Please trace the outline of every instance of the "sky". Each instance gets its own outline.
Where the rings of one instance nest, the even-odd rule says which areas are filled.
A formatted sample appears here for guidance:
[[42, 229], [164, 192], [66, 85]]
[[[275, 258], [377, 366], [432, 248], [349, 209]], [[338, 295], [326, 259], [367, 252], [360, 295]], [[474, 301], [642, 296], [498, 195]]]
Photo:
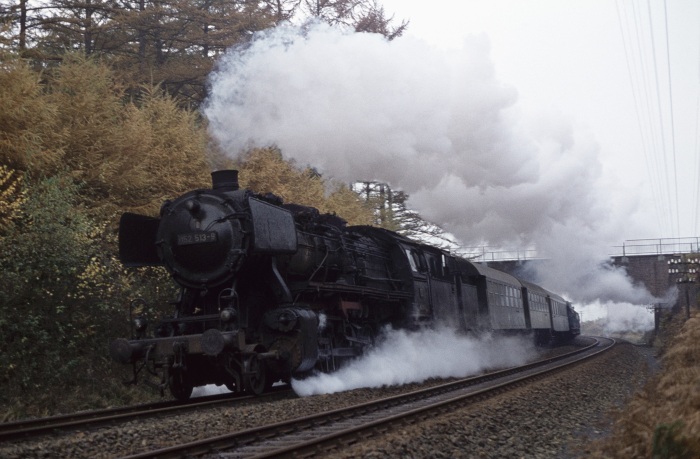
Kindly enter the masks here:
[[635, 307], [649, 318], [645, 305], [662, 301], [628, 279], [624, 271], [604, 266], [614, 246], [631, 239], [697, 235], [697, 118], [700, 54], [700, 2], [674, 1], [668, 4], [668, 48], [672, 60], [667, 61], [664, 4], [653, 0], [647, 9], [629, 1], [566, 0], [417, 2], [389, 0], [383, 2], [387, 12], [411, 21], [407, 33], [390, 42], [377, 35], [347, 33], [322, 24], [306, 27], [285, 25], [257, 34], [249, 46], [230, 49], [210, 77], [211, 94], [204, 107], [212, 136], [234, 158], [252, 146], [278, 146], [285, 157], [316, 168], [326, 177], [348, 182], [368, 180], [383, 181], [408, 193], [410, 206], [457, 237], [464, 246], [535, 248], [539, 256], [549, 260], [528, 278], [578, 303], [603, 305], [602, 309]]

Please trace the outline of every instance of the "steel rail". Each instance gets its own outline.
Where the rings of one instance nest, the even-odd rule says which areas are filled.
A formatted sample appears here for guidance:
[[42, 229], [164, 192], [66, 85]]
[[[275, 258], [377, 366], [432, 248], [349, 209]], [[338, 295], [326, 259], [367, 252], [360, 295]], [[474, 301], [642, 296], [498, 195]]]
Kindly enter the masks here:
[[488, 397], [496, 391], [503, 391], [537, 377], [543, 377], [605, 351], [616, 343], [612, 339], [610, 346], [599, 349], [600, 341], [596, 340], [591, 345], [563, 355], [544, 359], [533, 363], [455, 381], [438, 386], [314, 415], [276, 423], [160, 449], [127, 456], [123, 459], [163, 458], [201, 456], [217, 452], [217, 457], [276, 457], [320, 451], [321, 445], [339, 441], [353, 442], [352, 437], [371, 429], [388, 429], [388, 425], [427, 413], [439, 408], [452, 410], [456, 403], [468, 403]]
[[248, 400], [253, 400], [282, 393], [291, 391], [290, 386], [280, 386], [267, 393], [257, 396], [242, 394], [224, 394], [200, 397], [186, 401], [178, 401], [174, 400], [100, 410], [88, 411], [42, 418], [14, 421], [0, 424], [0, 442], [18, 439], [27, 439], [40, 435], [64, 429], [77, 429], [85, 427], [92, 427], [109, 424], [120, 421], [196, 410], [205, 407], [223, 404], [238, 403]]

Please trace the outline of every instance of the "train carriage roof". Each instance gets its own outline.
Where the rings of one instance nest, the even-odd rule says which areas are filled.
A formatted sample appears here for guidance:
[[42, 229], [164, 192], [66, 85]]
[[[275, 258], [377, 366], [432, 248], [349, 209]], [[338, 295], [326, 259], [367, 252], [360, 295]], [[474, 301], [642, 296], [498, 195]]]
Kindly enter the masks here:
[[460, 270], [469, 276], [481, 276], [504, 283], [520, 287], [521, 283], [517, 278], [509, 274], [489, 267], [485, 264], [481, 263], [473, 263], [463, 259], [458, 262]]
[[559, 302], [564, 303], [570, 303], [562, 297], [528, 281], [521, 280], [522, 285], [527, 288], [529, 292], [532, 292], [540, 294], [544, 296], [548, 296], [552, 299]]
[[528, 281], [525, 281], [521, 279], [520, 281], [523, 286], [527, 288], [528, 292], [539, 294], [546, 297], [546, 296], [553, 295], [548, 291], [540, 286], [535, 284]]
[[548, 295], [552, 298], [550, 299], [563, 303], [561, 304], [565, 304], [570, 303], [562, 297], [558, 295], [551, 293]]

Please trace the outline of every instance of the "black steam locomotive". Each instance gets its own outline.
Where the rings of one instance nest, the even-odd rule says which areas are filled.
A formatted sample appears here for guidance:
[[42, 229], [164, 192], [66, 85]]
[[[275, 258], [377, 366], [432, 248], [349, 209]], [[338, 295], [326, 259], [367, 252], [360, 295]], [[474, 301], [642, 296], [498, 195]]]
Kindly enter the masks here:
[[132, 318], [134, 335], [131, 339], [116, 339], [110, 345], [110, 355], [118, 362], [134, 364], [134, 384], [142, 370], [160, 377], [161, 393], [167, 386], [175, 398], [187, 399], [195, 386], [218, 384], [237, 392], [262, 393], [275, 382], [315, 370], [334, 371], [344, 360], [359, 356], [387, 324], [401, 328], [415, 328], [443, 323], [465, 331], [496, 330], [530, 332], [539, 343], [572, 338], [580, 332], [579, 316], [567, 301], [545, 289], [489, 267], [450, 255], [447, 251], [412, 241], [388, 230], [366, 226], [349, 227], [337, 216], [320, 213], [314, 208], [284, 203], [274, 195], [260, 195], [239, 188], [236, 170], [212, 172], [213, 188], [192, 191], [162, 205], [159, 219], [127, 213], [121, 217], [119, 233], [119, 255], [125, 266], [164, 265], [181, 289], [173, 316], [159, 320], [148, 337], [146, 320], [135, 313]]

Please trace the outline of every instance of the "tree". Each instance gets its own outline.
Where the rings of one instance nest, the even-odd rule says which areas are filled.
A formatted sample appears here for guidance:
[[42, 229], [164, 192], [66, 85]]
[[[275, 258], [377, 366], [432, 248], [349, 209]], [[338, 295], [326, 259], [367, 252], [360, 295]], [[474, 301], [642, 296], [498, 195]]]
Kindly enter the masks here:
[[354, 26], [357, 32], [377, 33], [385, 36], [389, 41], [402, 35], [409, 25], [409, 21], [404, 20], [396, 27], [391, 26], [395, 16], [386, 17], [384, 8], [377, 3], [376, 0], [373, 0], [369, 6], [357, 19]]
[[[175, 100], [154, 87], [143, 87], [140, 96], [135, 99], [125, 98], [123, 88], [109, 67], [94, 60], [73, 54], [66, 56], [61, 66], [47, 76], [46, 92], [43, 97], [55, 110], [55, 119], [52, 128], [61, 141], [58, 145], [63, 153], [61, 162], [70, 170], [75, 182], [83, 184], [81, 191], [82, 202], [96, 214], [110, 215], [115, 210], [129, 210], [156, 214], [164, 199], [207, 184], [210, 167], [207, 152], [208, 139], [205, 127], [196, 112], [180, 108]], [[44, 133], [34, 132], [39, 139]]]
[[336, 185], [325, 181], [321, 175], [312, 168], [299, 168], [292, 162], [284, 160], [280, 151], [274, 148], [254, 149], [236, 165], [240, 173], [240, 183], [242, 187], [249, 188], [261, 194], [272, 193], [280, 197], [286, 202], [314, 207], [323, 213], [336, 213], [350, 224], [370, 224], [372, 220], [372, 211], [361, 202], [356, 194], [343, 185]]
[[4, 42], [12, 44], [23, 56], [34, 58], [40, 68], [62, 59], [66, 51], [77, 51], [86, 56], [98, 56], [103, 58], [119, 71], [119, 76], [127, 85], [131, 95], [138, 95], [141, 85], [159, 85], [162, 89], [190, 106], [197, 107], [205, 97], [206, 78], [213, 68], [216, 57], [235, 44], [249, 40], [253, 33], [272, 26], [288, 18], [285, 8], [275, 6], [275, 2], [252, 2], [245, 0], [52, 0], [31, 6], [27, 0], [20, 0], [17, 5], [9, 0], [0, 0], [0, 20], [15, 25], [2, 31]]
[[34, 175], [42, 175], [54, 170], [63, 161], [62, 137], [57, 131], [57, 107], [45, 98], [43, 86], [40, 81], [40, 75], [30, 69], [26, 62], [15, 55], [4, 53], [0, 55], [3, 63], [0, 73], [0, 143], [0, 163], [20, 172], [31, 170]]
[[353, 29], [358, 32], [380, 33], [390, 40], [402, 35], [408, 26], [408, 21], [403, 21], [396, 27], [390, 26], [394, 19], [393, 15], [387, 18], [383, 7], [375, 0], [297, 0], [297, 14], [306, 17], [313, 17], [333, 25], [342, 25]]
[[6, 33], [16, 45], [20, 55], [44, 62], [56, 59], [66, 51], [79, 50], [88, 55], [109, 49], [111, 19], [117, 9], [114, 0], [51, 0], [47, 3], [41, 3], [36, 0], [21, 0], [16, 4], [3, 0], [0, 4], [0, 17], [14, 25]]
[[374, 209], [374, 219], [376, 225], [396, 232], [414, 240], [445, 248], [455, 248], [456, 244], [448, 234], [439, 226], [421, 217], [419, 213], [409, 208], [407, 202], [409, 195], [402, 191], [392, 190], [390, 186], [385, 183], [368, 181], [355, 183], [353, 189]]
[[241, 0], [230, 1], [222, 0], [177, 0], [155, 1], [123, 2], [123, 13], [115, 17], [115, 31], [123, 44], [113, 54], [113, 63], [125, 80], [150, 85], [157, 84], [170, 94], [186, 102], [191, 106], [197, 107], [205, 97], [206, 79], [213, 67], [216, 57], [235, 44], [247, 41], [254, 32], [273, 26], [278, 19], [274, 11], [264, 3]]

